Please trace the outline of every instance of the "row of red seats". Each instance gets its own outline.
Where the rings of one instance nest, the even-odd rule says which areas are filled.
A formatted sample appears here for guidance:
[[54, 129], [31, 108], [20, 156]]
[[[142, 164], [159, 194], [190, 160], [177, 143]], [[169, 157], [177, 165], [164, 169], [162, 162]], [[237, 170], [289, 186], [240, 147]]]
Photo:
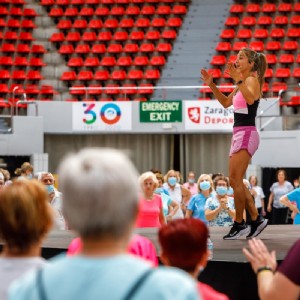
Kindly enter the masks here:
[[18, 34], [18, 32], [14, 31], [7, 31], [3, 34], [2, 30], [1, 32], [0, 30], [0, 39], [6, 40], [9, 41], [14, 41], [18, 40], [23, 41], [28, 41], [30, 42], [35, 40], [30, 32], [22, 31]]
[[14, 58], [10, 56], [0, 56], [0, 65], [3, 66], [15, 66], [20, 67], [18, 66], [27, 67], [27, 66], [34, 67], [42, 67], [47, 65], [42, 61], [42, 59], [38, 57], [31, 57], [28, 61], [28, 57], [21, 56], [17, 56]]
[[115, 94], [122, 93], [127, 95], [142, 94], [152, 94], [154, 90], [153, 88], [153, 84], [145, 84], [147, 83], [138, 85], [132, 84], [125, 84], [121, 85], [115, 84], [107, 84], [103, 86], [102, 86], [98, 84], [92, 84], [88, 86], [82, 85], [75, 85], [71, 87], [70, 92], [71, 95], [84, 95], [86, 94], [91, 95], [110, 94]]
[[92, 71], [85, 70], [81, 70], [77, 75], [75, 71], [67, 71], [62, 74], [61, 80], [66, 81], [72, 81], [76, 80], [85, 81], [93, 80], [100, 81], [105, 81], [114, 76], [114, 80], [123, 80], [127, 79], [134, 80], [140, 80], [144, 79], [149, 80], [158, 80], [160, 77], [160, 71], [157, 69], [149, 69], [144, 72], [138, 69], [129, 70], [127, 74], [124, 70], [117, 70], [113, 71], [111, 76], [107, 70], [97, 70], [94, 75]]
[[162, 66], [165, 64], [165, 60], [164, 56], [153, 56], [150, 60], [146, 55], [135, 56], [133, 60], [130, 56], [122, 56], [117, 60], [105, 57], [99, 60], [98, 57], [87, 57], [84, 61], [82, 57], [71, 57], [67, 64], [70, 67], [88, 67], [109, 66], [115, 66], [113, 65], [126, 67], [133, 66], [139, 66], [144, 67], [149, 65], [156, 66]]
[[[37, 16], [38, 15], [34, 9], [30, 8], [12, 7], [10, 9], [5, 6], [0, 6], [0, 16], [16, 16], [29, 18], [33, 18]], [[1, 4], [3, 3], [1, 0]]]
[[254, 30], [254, 33], [252, 30], [248, 29], [240, 29], [236, 32], [232, 29], [225, 29], [221, 32], [220, 37], [220, 38], [225, 39], [231, 39], [235, 38], [244, 39], [249, 39], [253, 37], [259, 39], [265, 39], [269, 37], [273, 38], [274, 39], [278, 39], [286, 37], [293, 38], [300, 38], [300, 28], [296, 27], [288, 28], [287, 30], [277, 27], [279, 28], [273, 28], [270, 30], [259, 28]]
[[23, 85], [17, 84], [12, 84], [9, 86], [6, 84], [0, 84], [0, 94], [5, 94], [12, 93], [16, 94], [16, 95], [25, 93], [27, 95], [36, 95], [40, 94], [47, 95], [52, 95], [57, 94], [57, 93], [52, 86], [48, 85], [43, 85], [40, 87], [37, 85], [27, 85], [24, 89]]
[[154, 40], [159, 40], [160, 38], [172, 40], [177, 38], [177, 34], [176, 30], [172, 29], [166, 29], [162, 31], [156, 30], [151, 30], [151, 29], [145, 33], [141, 30], [134, 30], [129, 34], [125, 31], [118, 31], [113, 34], [109, 31], [105, 31], [101, 32], [97, 35], [94, 31], [85, 31], [82, 35], [76, 31], [70, 32], [65, 36], [63, 32], [55, 33], [54, 32], [50, 38], [50, 41], [55, 42], [60, 42], [67, 41], [74, 42], [82, 40], [82, 41], [91, 42], [98, 40], [104, 41], [108, 41], [113, 40], [122, 42], [131, 40], [131, 41]]
[[36, 26], [33, 22], [33, 21], [29, 19], [25, 19], [20, 22], [18, 19], [9, 19], [6, 23], [5, 19], [1, 18], [0, 19], [0, 27], [3, 28], [12, 28], [16, 29], [20, 28], [28, 30], [28, 29], [32, 29], [36, 28]]
[[224, 23], [226, 26], [233, 27], [241, 25], [246, 26], [253, 26], [257, 25], [266, 26], [273, 24], [278, 25], [289, 25], [287, 24], [295, 25], [299, 25], [300, 23], [300, 15], [293, 15], [288, 18], [288, 16], [284, 15], [278, 15], [273, 18], [269, 16], [259, 16], [258, 19], [256, 17], [252, 16], [246, 16], [241, 19], [241, 21], [239, 17], [228, 17]]
[[11, 72], [11, 75], [9, 70], [2, 70], [4, 69], [0, 70], [0, 80], [11, 80], [9, 79], [16, 80], [22, 80], [22, 81], [26, 80], [37, 81], [43, 79], [43, 77], [40, 72], [41, 71], [35, 70], [28, 70], [27, 72], [24, 70], [15, 70]]
[[240, 14], [246, 12], [251, 14], [251, 13], [255, 14], [261, 12], [268, 14], [271, 13], [275, 13], [276, 11], [284, 13], [287, 13], [295, 11], [296, 12], [300, 12], [300, 3], [297, 2], [293, 4], [294, 3], [282, 2], [280, 1], [277, 6], [275, 3], [262, 3], [261, 5], [257, 3], [248, 3], [245, 8], [245, 6], [241, 4], [232, 4], [229, 11], [233, 14]]
[[[215, 55], [217, 56], [213, 56], [210, 62], [211, 65], [216, 65], [220, 66], [224, 65], [229, 61], [235, 62], [237, 56], [235, 55], [231, 55], [228, 60], [227, 57], [224, 55]], [[281, 54], [283, 55], [280, 55], [278, 62], [285, 64], [293, 63], [295, 62], [300, 64], [300, 54], [297, 55], [295, 59], [294, 58], [292, 55]], [[277, 58], [275, 55], [271, 55], [267, 54], [266, 57], [269, 64], [273, 64], [277, 63]]]
[[13, 52], [22, 53], [33, 53], [38, 55], [39, 54], [43, 54], [47, 52], [44, 47], [43, 45], [36, 44], [32, 44], [30, 47], [28, 44], [20, 43], [16, 44], [16, 45], [12, 43], [3, 43], [1, 47], [0, 46], [0, 51], [1, 51], [5, 53], [15, 53]]
[[[265, 78], [270, 78], [274, 77], [279, 78], [289, 78], [292, 76], [296, 78], [300, 78], [300, 68], [294, 68], [292, 72], [290, 68], [279, 68], [275, 70], [275, 72], [274, 73], [272, 68], [268, 68], [266, 71]], [[207, 71], [211, 74], [212, 74], [213, 78], [217, 79], [222, 78], [230, 78], [230, 77], [226, 71], [223, 74], [222, 71], [219, 69], [211, 69]]]
[[[215, 50], [220, 52], [237, 51], [238, 51], [243, 48], [248, 47], [256, 51], [264, 51], [265, 49], [269, 50], [273, 50], [274, 49], [274, 45], [279, 45], [279, 49], [282, 49], [286, 51], [295, 51], [299, 49], [299, 46], [297, 41], [293, 40], [287, 40], [286, 42], [285, 40], [281, 46], [281, 43], [277, 41], [271, 41], [266, 43], [266, 47], [263, 41], [253, 41], [249, 43], [245, 42], [235, 42], [232, 46], [232, 43], [228, 42], [219, 42], [216, 47]], [[269, 49], [270, 47], [271, 45], [271, 49]]]
[[[117, 4], [119, 5], [138, 4], [151, 3], [155, 4], [166, 3], [188, 3], [192, 0], [41, 0], [41, 5], [48, 6], [59, 5], [63, 6], [72, 5], [82, 5], [86, 4], [93, 5], [100, 5], [98, 4], [107, 5], [113, 5]], [[12, 0], [15, 1], [24, 1], [22, 0]]]
[[23, 5], [27, 3], [23, 0], [1, 0], [1, 4], [4, 5], [8, 4], [7, 5], [11, 4], [16, 5]]
[[[111, 53], [122, 53], [120, 52], [129, 53], [136, 53], [140, 52], [145, 53], [150, 53], [156, 51], [163, 53], [168, 53], [172, 51], [172, 44], [164, 42], [161, 42], [156, 45], [152, 43], [148, 42], [149, 43], [144, 43], [140, 45], [136, 43], [129, 43], [124, 45], [124, 47], [120, 44], [111, 44], [107, 47], [103, 44], [95, 44], [90, 48], [92, 53], [97, 54], [108, 52]], [[58, 53], [65, 54], [70, 54], [74, 52], [74, 45], [66, 44], [61, 46]], [[84, 49], [89, 49], [85, 46], [81, 46], [77, 45], [75, 49], [78, 51], [87, 51]]]
[[[117, 16], [130, 15], [130, 16], [134, 15], [138, 15], [151, 16], [156, 14], [159, 15], [164, 16], [172, 14], [177, 15], [181, 15], [186, 14], [187, 10], [185, 5], [176, 5], [173, 7], [166, 5], [161, 5], [157, 7], [150, 5], [144, 5], [141, 9], [137, 6], [130, 6], [126, 9], [121, 6], [115, 6], [110, 9], [102, 6], [95, 9], [91, 7], [82, 7], [80, 10], [76, 7], [67, 7], [64, 11], [62, 7], [53, 7], [48, 14], [52, 17], [59, 17], [63, 16], [72, 17], [78, 16], [87, 17], [97, 16], [98, 17]], [[129, 12], [129, 14], [126, 13]]]

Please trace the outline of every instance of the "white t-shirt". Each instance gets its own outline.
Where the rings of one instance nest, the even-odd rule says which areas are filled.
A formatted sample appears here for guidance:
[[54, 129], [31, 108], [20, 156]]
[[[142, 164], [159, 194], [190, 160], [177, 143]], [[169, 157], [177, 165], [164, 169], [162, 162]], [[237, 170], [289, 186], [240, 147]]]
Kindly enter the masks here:
[[66, 230], [66, 223], [63, 215], [62, 208], [62, 193], [55, 191], [55, 195], [50, 203], [51, 206], [54, 210], [55, 215], [54, 220], [54, 229], [59, 230]]
[[253, 186], [255, 187], [251, 187], [255, 190], [256, 194], [255, 199], [254, 197], [255, 203], [256, 208], [261, 208], [262, 206], [261, 199], [266, 197], [265, 196], [264, 193], [261, 187], [259, 186]]
[[24, 275], [27, 271], [40, 268], [46, 264], [46, 260], [40, 257], [24, 258], [14, 258], [0, 257], [0, 299], [2, 300], [7, 299], [7, 293], [9, 285], [15, 280]]
[[176, 213], [173, 217], [172, 219], [175, 219], [184, 218], [184, 216], [183, 212], [181, 208], [182, 200], [182, 192], [180, 184], [176, 183], [176, 184], [174, 188], [175, 189], [171, 189], [167, 183], [164, 183], [163, 186], [163, 188], [167, 190], [169, 193], [169, 195], [173, 201], [175, 201], [179, 204], [179, 208]]

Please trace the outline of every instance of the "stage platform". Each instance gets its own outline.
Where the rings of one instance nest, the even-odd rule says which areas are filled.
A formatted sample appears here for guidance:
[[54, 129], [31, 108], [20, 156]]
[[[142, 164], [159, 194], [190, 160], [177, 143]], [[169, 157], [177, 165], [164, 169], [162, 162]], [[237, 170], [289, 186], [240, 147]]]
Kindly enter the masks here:
[[[223, 236], [228, 233], [229, 228], [225, 228], [211, 227], [210, 234], [214, 245], [213, 254], [213, 259], [209, 261], [204, 271], [200, 274], [199, 279], [204, 282], [209, 284], [219, 291], [227, 294], [231, 300], [258, 300], [256, 278], [249, 264], [246, 260], [242, 252], [242, 248], [247, 246], [247, 240], [243, 238], [237, 240], [227, 241], [223, 240]], [[283, 260], [288, 250], [296, 240], [300, 239], [300, 226], [294, 225], [269, 225], [259, 237], [265, 242], [269, 250], [275, 250], [277, 255], [278, 264]], [[76, 235], [73, 231], [52, 231], [43, 243], [42, 256], [48, 259], [60, 253], [65, 252], [69, 244]], [[157, 229], [153, 228], [144, 228], [142, 229], [137, 229], [136, 233], [140, 234], [147, 237], [152, 240], [157, 249], [158, 257], [160, 254], [160, 249], [157, 238]]]

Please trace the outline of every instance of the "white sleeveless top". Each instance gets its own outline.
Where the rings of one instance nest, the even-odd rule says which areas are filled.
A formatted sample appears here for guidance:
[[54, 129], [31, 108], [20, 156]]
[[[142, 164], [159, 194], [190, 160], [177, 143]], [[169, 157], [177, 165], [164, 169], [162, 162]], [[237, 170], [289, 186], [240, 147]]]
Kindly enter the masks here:
[[175, 215], [174, 215], [172, 219], [177, 219], [184, 218], [184, 216], [183, 212], [181, 208], [182, 198], [182, 193], [180, 184], [176, 183], [175, 188], [173, 189], [171, 189], [167, 183], [164, 183], [163, 186], [169, 193], [169, 195], [173, 201], [177, 202], [179, 204], [179, 208]]

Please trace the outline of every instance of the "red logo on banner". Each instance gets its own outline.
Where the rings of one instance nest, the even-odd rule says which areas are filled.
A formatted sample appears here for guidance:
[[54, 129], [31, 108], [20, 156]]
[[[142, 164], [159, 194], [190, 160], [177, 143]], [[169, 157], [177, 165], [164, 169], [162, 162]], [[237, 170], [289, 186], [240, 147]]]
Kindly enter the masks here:
[[192, 107], [188, 108], [188, 115], [190, 120], [195, 123], [199, 124], [200, 122], [200, 107]]

